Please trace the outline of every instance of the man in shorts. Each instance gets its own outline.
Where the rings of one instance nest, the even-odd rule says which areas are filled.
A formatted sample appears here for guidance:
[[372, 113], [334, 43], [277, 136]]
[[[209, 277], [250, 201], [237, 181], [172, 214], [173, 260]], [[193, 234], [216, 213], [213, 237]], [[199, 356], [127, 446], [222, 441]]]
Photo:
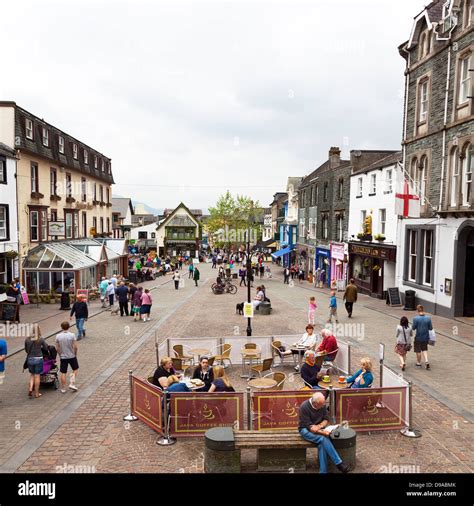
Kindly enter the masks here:
[[61, 393], [66, 393], [66, 378], [69, 364], [73, 370], [70, 376], [69, 388], [74, 391], [79, 390], [75, 385], [75, 381], [79, 367], [77, 357], [78, 346], [75, 334], [69, 331], [70, 326], [68, 322], [66, 321], [61, 324], [62, 332], [57, 335], [55, 342], [57, 351], [60, 357], [60, 373]]

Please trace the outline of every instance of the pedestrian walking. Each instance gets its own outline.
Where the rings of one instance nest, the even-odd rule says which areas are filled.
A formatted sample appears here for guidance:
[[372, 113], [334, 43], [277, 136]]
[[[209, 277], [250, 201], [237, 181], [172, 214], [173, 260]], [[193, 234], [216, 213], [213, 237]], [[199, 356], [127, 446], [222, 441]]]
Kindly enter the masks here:
[[134, 321], [139, 321], [140, 319], [142, 300], [143, 288], [140, 286], [138, 286], [137, 289], [134, 294], [132, 302], [133, 306], [133, 311]]
[[198, 282], [200, 278], [200, 272], [198, 268], [196, 267], [194, 270], [193, 277], [195, 284], [196, 287], [198, 287]]
[[175, 288], [177, 291], [179, 288], [179, 286], [181, 278], [179, 273], [178, 270], [175, 270], [173, 274], [172, 278], [174, 282]]
[[284, 270], [284, 284], [289, 284], [290, 273], [290, 269], [287, 267], [285, 267]]
[[130, 313], [132, 317], [134, 316], [133, 305], [133, 299], [134, 295], [137, 290], [137, 288], [134, 283], [130, 283], [129, 286], [128, 295], [128, 299], [130, 303]]
[[213, 255], [212, 258], [212, 268], [217, 268], [217, 259], [215, 255]]
[[128, 302], [129, 294], [129, 289], [122, 280], [119, 285], [115, 292], [117, 296], [119, 304], [120, 312], [120, 316], [123, 317], [124, 315], [129, 316]]
[[247, 286], [246, 283], [246, 271], [245, 267], [242, 266], [239, 270], [240, 283], [239, 286], [243, 286], [241, 285]]
[[179, 270], [182, 270], [183, 262], [183, 258], [181, 257], [179, 257], [178, 262], [178, 266]]
[[1, 338], [0, 339], [0, 385], [2, 385], [4, 381], [5, 375], [5, 363], [8, 351], [7, 348], [7, 343], [5, 339]]
[[396, 338], [395, 352], [399, 355], [401, 369], [404, 371], [406, 367], [406, 358], [407, 352], [411, 350], [412, 344], [412, 339], [413, 333], [412, 329], [409, 324], [407, 317], [403, 316], [400, 321], [400, 323], [397, 327]]
[[62, 332], [56, 335], [55, 342], [57, 351], [60, 357], [60, 379], [61, 393], [66, 393], [66, 379], [69, 366], [71, 367], [72, 371], [70, 375], [69, 388], [74, 391], [79, 390], [75, 384], [79, 366], [77, 358], [78, 347], [75, 335], [69, 331], [70, 326], [68, 322], [66, 321], [61, 324]]
[[141, 297], [141, 303], [140, 314], [141, 314], [143, 318], [143, 322], [150, 321], [150, 317], [152, 302], [152, 298], [150, 292], [150, 291], [147, 287], [142, 294]]
[[71, 321], [75, 314], [77, 333], [77, 341], [81, 340], [86, 334], [84, 326], [88, 318], [88, 306], [84, 295], [80, 295], [77, 300], [73, 305], [71, 309], [70, 316]]
[[29, 385], [29, 397], [33, 396], [33, 390], [35, 398], [39, 398], [42, 394], [39, 392], [40, 382], [40, 376], [43, 372], [43, 354], [48, 354], [49, 352], [47, 345], [44, 339], [41, 335], [41, 332], [38, 324], [34, 324], [33, 329], [33, 335], [26, 338], [24, 345], [25, 352], [28, 354], [23, 367], [24, 369], [28, 368], [30, 374]]
[[328, 323], [332, 323], [332, 318], [335, 318], [335, 322], [338, 323], [337, 306], [336, 292], [332, 289], [331, 293], [329, 305], [329, 316], [327, 322]]
[[345, 307], [349, 318], [352, 318], [353, 304], [357, 301], [358, 291], [353, 278], [351, 278], [349, 284], [346, 288], [343, 297], [343, 301], [345, 301]]
[[101, 307], [104, 308], [106, 307], [105, 303], [106, 293], [107, 288], [109, 284], [109, 281], [104, 277], [103, 276], [99, 285], [99, 289], [100, 297], [102, 305]]
[[314, 296], [313, 296], [309, 298], [308, 317], [308, 324], [314, 325], [315, 323], [315, 313], [317, 306], [316, 301]]
[[115, 290], [117, 287], [118, 282], [116, 274], [114, 274], [111, 278], [110, 280], [114, 287]]
[[188, 279], [193, 279], [194, 269], [194, 265], [191, 260], [191, 262], [188, 267]]
[[421, 360], [422, 354], [424, 359], [426, 369], [429, 370], [430, 366], [428, 356], [428, 343], [430, 340], [430, 333], [433, 329], [431, 318], [424, 313], [424, 307], [418, 304], [417, 309], [418, 315], [413, 318], [412, 329], [415, 333], [414, 346], [414, 350], [417, 359], [416, 366], [421, 367]]
[[106, 292], [106, 296], [108, 300], [110, 308], [112, 308], [114, 304], [115, 289], [113, 284], [111, 280], [109, 280]]
[[298, 273], [299, 284], [300, 283], [304, 280], [304, 271], [300, 266]]
[[259, 269], [260, 279], [263, 279], [265, 271], [265, 268], [263, 264], [264, 263], [260, 263]]

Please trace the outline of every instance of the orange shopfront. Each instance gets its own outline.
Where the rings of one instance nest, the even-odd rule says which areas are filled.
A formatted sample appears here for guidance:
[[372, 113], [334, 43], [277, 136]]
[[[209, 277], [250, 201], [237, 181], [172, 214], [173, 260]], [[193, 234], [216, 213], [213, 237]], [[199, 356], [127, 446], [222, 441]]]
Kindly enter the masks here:
[[349, 277], [354, 279], [360, 293], [366, 294], [378, 298], [384, 298], [384, 292], [390, 287], [395, 286], [395, 276], [396, 246], [357, 242], [349, 242]]

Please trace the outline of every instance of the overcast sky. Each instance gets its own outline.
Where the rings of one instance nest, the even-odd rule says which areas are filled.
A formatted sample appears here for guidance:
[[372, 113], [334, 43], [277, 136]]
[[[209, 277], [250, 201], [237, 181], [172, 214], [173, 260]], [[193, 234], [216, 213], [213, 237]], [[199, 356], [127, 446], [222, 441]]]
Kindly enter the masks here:
[[345, 157], [351, 149], [399, 149], [402, 131], [404, 63], [396, 47], [409, 38], [413, 17], [428, 3], [419, 0], [207, 1], [49, 1], [2, 0], [0, 99], [15, 101], [21, 106], [112, 158], [114, 194], [131, 197], [156, 208], [173, 207], [182, 200], [192, 208], [208, 208], [224, 190], [247, 194], [268, 206], [274, 192], [285, 189], [286, 177], [307, 175], [325, 160], [330, 146], [340, 146]]

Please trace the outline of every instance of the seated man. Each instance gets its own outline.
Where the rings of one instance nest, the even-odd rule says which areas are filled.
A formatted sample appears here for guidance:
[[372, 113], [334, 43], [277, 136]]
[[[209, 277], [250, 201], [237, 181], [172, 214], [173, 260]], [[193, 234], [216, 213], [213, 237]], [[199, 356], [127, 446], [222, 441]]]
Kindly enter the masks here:
[[323, 339], [316, 351], [324, 355], [324, 360], [329, 362], [333, 362], [337, 354], [338, 345], [335, 337], [329, 329], [323, 329], [321, 332]]
[[307, 386], [311, 386], [311, 388], [321, 388], [318, 386], [318, 382], [322, 377], [322, 373], [320, 373], [321, 366], [316, 363], [316, 353], [312, 350], [308, 350], [305, 354], [305, 361], [301, 369], [301, 376]]
[[264, 300], [265, 299], [265, 295], [262, 289], [262, 287], [258, 286], [256, 295], [253, 300], [252, 303], [254, 310], [258, 308], [258, 307]]
[[203, 381], [205, 385], [201, 388], [196, 391], [203, 391], [207, 392], [214, 380], [214, 375], [213, 370], [211, 366], [209, 366], [209, 359], [205, 356], [201, 356], [199, 364], [195, 369], [192, 378], [195, 379], [199, 379]]
[[318, 449], [320, 473], [324, 474], [328, 472], [327, 465], [328, 456], [342, 473], [347, 473], [349, 470], [348, 466], [344, 463], [335, 449], [329, 437], [330, 433], [323, 429], [330, 424], [324, 396], [320, 393], [314, 393], [311, 398], [302, 403], [299, 410], [299, 429], [300, 434], [304, 439], [317, 445]]

